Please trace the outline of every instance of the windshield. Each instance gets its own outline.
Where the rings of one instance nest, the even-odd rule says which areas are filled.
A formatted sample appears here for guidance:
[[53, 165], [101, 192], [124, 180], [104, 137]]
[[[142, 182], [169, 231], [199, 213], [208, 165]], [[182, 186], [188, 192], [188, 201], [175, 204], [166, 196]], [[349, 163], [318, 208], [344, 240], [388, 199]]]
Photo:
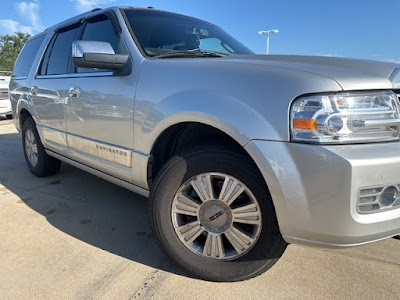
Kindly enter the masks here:
[[164, 56], [169, 53], [198, 50], [202, 50], [206, 52], [212, 52], [226, 54], [254, 54], [253, 52], [225, 32], [220, 28], [207, 22], [197, 19], [172, 13], [150, 10], [128, 9], [124, 10], [128, 23], [129, 23], [140, 46], [147, 56], [153, 57], [158, 56]]

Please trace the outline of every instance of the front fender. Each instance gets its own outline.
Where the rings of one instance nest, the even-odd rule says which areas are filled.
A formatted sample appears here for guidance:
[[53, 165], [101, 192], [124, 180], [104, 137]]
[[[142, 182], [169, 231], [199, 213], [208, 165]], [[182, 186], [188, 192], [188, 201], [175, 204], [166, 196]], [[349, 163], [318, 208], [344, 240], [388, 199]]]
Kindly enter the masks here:
[[148, 59], [142, 62], [135, 98], [134, 150], [149, 154], [153, 144], [160, 133], [170, 126], [183, 122], [199, 122], [219, 129], [233, 137], [239, 144], [243, 145], [252, 139], [283, 141], [289, 141], [289, 110], [291, 101], [301, 94], [343, 90], [334, 80], [319, 75], [301, 71], [257, 64], [242, 63], [227, 59], [213, 59]]
[[179, 92], [166, 98], [154, 105], [150, 105], [151, 110], [144, 111], [144, 108], [149, 108], [149, 103], [137, 101], [135, 115], [135, 121], [139, 123], [136, 127], [135, 136], [135, 150], [144, 153], [149, 154], [155, 142], [162, 132], [174, 125], [186, 122], [196, 122], [211, 126], [227, 134], [243, 146], [254, 137], [259, 136], [261, 130], [264, 136], [267, 131], [269, 137], [274, 140], [279, 140], [279, 136], [275, 129], [261, 114], [245, 103], [232, 97], [210, 92], [195, 90]]

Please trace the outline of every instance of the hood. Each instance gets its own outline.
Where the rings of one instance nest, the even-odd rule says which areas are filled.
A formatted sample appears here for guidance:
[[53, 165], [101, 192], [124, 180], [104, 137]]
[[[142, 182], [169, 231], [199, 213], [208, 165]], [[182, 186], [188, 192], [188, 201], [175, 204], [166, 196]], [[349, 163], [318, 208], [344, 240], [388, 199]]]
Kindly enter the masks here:
[[254, 64], [295, 70], [320, 75], [334, 80], [345, 90], [359, 90], [382, 89], [393, 89], [392, 83], [389, 78], [392, 73], [399, 65], [392, 63], [365, 60], [330, 57], [303, 56], [289, 55], [244, 55], [242, 56], [230, 56], [225, 59], [239, 63]]

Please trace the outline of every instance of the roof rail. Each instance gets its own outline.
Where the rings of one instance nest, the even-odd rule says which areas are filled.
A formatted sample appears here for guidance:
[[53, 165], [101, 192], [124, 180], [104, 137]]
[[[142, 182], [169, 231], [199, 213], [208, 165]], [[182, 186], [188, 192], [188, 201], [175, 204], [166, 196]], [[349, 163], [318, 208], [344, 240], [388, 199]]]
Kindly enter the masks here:
[[67, 24], [75, 20], [77, 21], [85, 17], [93, 12], [98, 11], [103, 9], [101, 8], [96, 8], [94, 9], [93, 9], [75, 16], [58, 23], [52, 26], [51, 26], [45, 30], [45, 31], [51, 28], [59, 26], [63, 24]]

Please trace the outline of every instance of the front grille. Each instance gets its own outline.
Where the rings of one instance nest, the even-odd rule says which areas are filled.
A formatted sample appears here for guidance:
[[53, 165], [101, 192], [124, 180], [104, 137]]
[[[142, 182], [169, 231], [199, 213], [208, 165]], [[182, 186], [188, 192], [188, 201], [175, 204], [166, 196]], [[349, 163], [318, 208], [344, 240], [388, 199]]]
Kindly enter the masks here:
[[359, 213], [364, 214], [380, 212], [397, 208], [400, 208], [400, 184], [395, 185], [383, 186], [370, 188], [366, 188], [360, 189], [358, 198], [357, 209]]

